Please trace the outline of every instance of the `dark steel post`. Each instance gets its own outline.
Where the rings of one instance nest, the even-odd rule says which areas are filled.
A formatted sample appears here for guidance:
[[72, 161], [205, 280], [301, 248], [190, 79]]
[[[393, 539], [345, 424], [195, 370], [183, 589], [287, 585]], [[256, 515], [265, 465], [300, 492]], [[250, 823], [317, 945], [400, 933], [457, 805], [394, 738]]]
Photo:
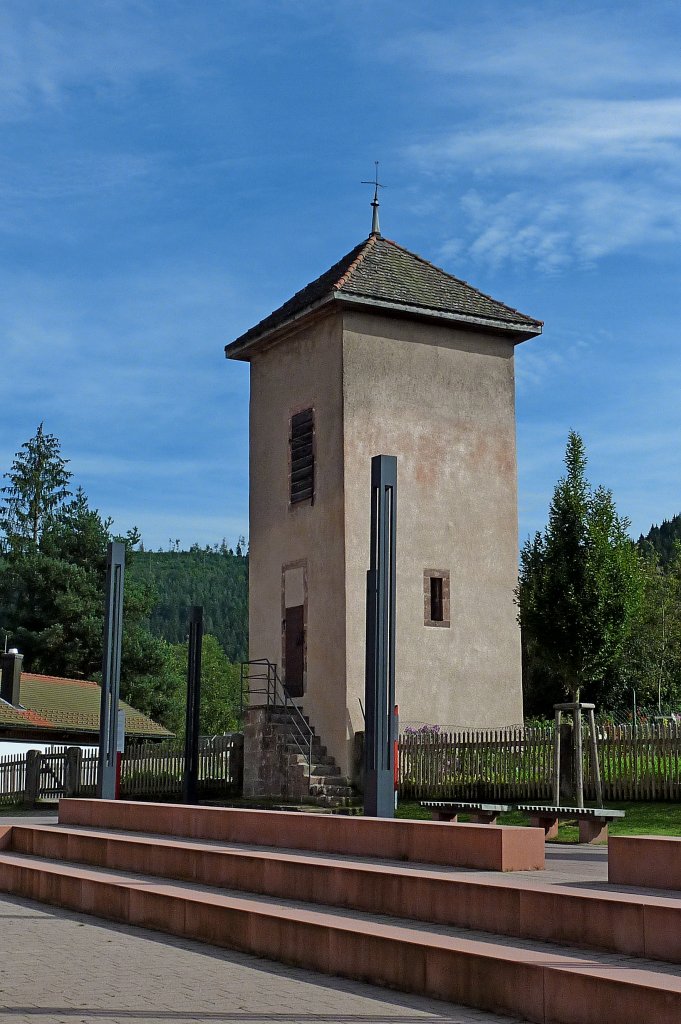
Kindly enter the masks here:
[[183, 786], [183, 802], [189, 804], [197, 803], [199, 756], [199, 723], [203, 622], [203, 608], [199, 606], [192, 606], [190, 613], [188, 653], [187, 694], [185, 740], [185, 752]]
[[125, 544], [121, 542], [109, 542], [107, 552], [107, 566], [105, 591], [104, 644], [103, 649], [98, 773], [97, 796], [104, 799], [114, 799], [116, 787], [117, 732], [121, 655], [125, 558]]
[[367, 575], [366, 643], [365, 708], [365, 758], [364, 809], [366, 816], [394, 817], [395, 793], [394, 785], [395, 697], [395, 611], [397, 457], [381, 455], [371, 459], [371, 539], [370, 568]]

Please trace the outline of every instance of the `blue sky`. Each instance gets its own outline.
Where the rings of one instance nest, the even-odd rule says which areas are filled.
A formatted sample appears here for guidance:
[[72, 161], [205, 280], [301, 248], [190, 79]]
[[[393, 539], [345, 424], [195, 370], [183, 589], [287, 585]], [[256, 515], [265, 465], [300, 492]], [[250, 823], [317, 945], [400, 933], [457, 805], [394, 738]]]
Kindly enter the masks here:
[[571, 426], [586, 439], [591, 480], [609, 486], [635, 534], [681, 511], [681, 362], [679, 336], [681, 197], [681, 10], [676, 2], [558, 3], [265, 0], [5, 0], [0, 3], [0, 350], [4, 372], [0, 416], [0, 470], [41, 421], [60, 438], [76, 481], [121, 531], [137, 523], [147, 546], [234, 541], [247, 530], [247, 366], [225, 361], [222, 347], [366, 236], [370, 225], [369, 190], [360, 183], [381, 159], [383, 233], [509, 304], [545, 321], [544, 336], [517, 349], [520, 537], [542, 526]]

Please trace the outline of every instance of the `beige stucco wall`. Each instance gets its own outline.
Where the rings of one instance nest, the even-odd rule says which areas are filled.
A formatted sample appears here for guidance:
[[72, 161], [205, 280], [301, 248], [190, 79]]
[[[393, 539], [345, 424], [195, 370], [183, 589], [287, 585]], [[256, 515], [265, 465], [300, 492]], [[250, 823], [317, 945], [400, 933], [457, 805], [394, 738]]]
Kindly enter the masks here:
[[[251, 358], [250, 425], [250, 523], [249, 642], [251, 659], [266, 657], [282, 668], [282, 566], [305, 560], [307, 581], [307, 693], [300, 703], [325, 743], [346, 767], [345, 620], [343, 499], [342, 320], [337, 312], [314, 323]], [[289, 424], [292, 413], [314, 406], [316, 439], [315, 502], [289, 507]]]
[[[355, 729], [363, 727], [358, 701], [364, 691], [365, 578], [369, 560], [369, 517], [370, 459], [375, 454], [398, 455], [396, 693], [402, 725], [425, 723], [458, 728], [498, 727], [522, 721], [520, 641], [512, 593], [517, 581], [517, 514], [513, 344], [508, 340], [436, 325], [351, 311], [344, 314], [343, 367], [347, 629], [346, 633], [348, 709]], [[451, 628], [424, 626], [423, 569], [451, 570]]]

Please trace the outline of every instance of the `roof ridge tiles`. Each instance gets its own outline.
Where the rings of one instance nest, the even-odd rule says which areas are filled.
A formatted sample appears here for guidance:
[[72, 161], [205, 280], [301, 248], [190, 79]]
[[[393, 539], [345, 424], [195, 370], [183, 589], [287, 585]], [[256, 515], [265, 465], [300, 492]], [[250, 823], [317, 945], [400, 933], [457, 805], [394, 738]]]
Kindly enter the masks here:
[[92, 687], [100, 687], [96, 681], [83, 678], [74, 678], [49, 675], [44, 673], [22, 672], [22, 679], [42, 680], [59, 683], [82, 685], [86, 685]]
[[333, 290], [342, 290], [361, 262], [363, 261], [369, 250], [376, 242], [377, 236], [371, 235], [365, 242], [361, 250], [340, 278], [336, 282], [333, 286]]

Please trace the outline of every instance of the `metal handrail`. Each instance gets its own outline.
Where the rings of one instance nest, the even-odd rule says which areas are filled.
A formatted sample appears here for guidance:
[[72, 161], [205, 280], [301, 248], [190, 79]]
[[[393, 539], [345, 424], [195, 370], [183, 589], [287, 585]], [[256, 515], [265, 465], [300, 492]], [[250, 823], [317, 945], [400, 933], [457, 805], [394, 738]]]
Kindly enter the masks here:
[[[290, 697], [277, 671], [277, 665], [266, 659], [256, 659], [241, 663], [241, 714], [243, 719], [245, 691], [249, 696], [260, 693], [266, 697], [266, 707], [285, 708], [290, 714], [290, 722], [294, 729], [293, 743], [300, 753], [307, 759], [308, 775], [308, 788], [311, 783], [313, 730], [305, 718], [300, 708]], [[262, 681], [263, 687], [254, 689], [251, 685], [253, 681]], [[261, 668], [260, 672], [254, 673], [250, 670], [254, 667]]]

